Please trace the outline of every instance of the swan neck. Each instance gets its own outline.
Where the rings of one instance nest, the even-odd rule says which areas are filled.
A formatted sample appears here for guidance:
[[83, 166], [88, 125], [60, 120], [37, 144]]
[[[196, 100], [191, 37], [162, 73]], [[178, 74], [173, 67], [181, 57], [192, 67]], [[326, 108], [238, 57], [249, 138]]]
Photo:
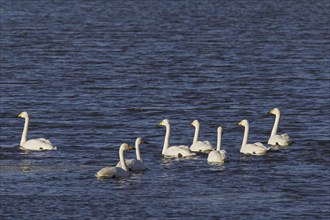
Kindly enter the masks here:
[[25, 121], [23, 130], [21, 139], [20, 144], [21, 147], [27, 140], [27, 135], [29, 122], [29, 118], [25, 118]]
[[248, 124], [243, 127], [245, 127], [243, 140], [242, 143], [242, 147], [246, 145], [248, 141], [249, 129], [249, 125]]
[[195, 127], [195, 131], [193, 141], [193, 143], [195, 143], [199, 140], [198, 139], [200, 128], [199, 124], [198, 123]]
[[136, 152], [136, 159], [140, 161], [141, 161], [140, 148], [140, 144], [138, 143], [135, 144]]
[[163, 154], [165, 154], [166, 150], [169, 148], [170, 142], [170, 125], [166, 125], [166, 132], [164, 142], [162, 153]]
[[273, 136], [277, 134], [279, 124], [280, 118], [280, 114], [276, 114], [275, 116], [275, 120], [271, 134], [271, 136]]
[[218, 132], [217, 143], [217, 145], [216, 150], [219, 151], [221, 150], [222, 134], [222, 132], [220, 129]]
[[122, 169], [125, 169], [123, 170], [128, 171], [124, 156], [124, 150], [120, 148], [119, 153], [120, 162]]

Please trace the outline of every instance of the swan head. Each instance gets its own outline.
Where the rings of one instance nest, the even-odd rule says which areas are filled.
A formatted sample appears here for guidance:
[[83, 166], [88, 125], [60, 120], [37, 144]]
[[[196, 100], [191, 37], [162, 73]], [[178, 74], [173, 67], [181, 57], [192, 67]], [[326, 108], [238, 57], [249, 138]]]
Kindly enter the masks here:
[[217, 131], [219, 134], [223, 134], [222, 127], [220, 125], [217, 129]]
[[137, 146], [144, 142], [142, 138], [143, 137], [138, 137], [135, 142], [136, 147]]
[[199, 121], [197, 120], [195, 120], [190, 124], [194, 126], [194, 127], [199, 126]]
[[24, 111], [25, 112], [22, 112], [16, 117], [21, 118], [29, 118], [29, 117], [28, 113]]
[[272, 110], [268, 112], [268, 114], [273, 115], [279, 115], [280, 114], [280, 110], [277, 108], [276, 108], [272, 109]]
[[168, 119], [164, 119], [164, 120], [160, 122], [159, 126], [169, 126], [169, 120]]
[[123, 143], [122, 145], [121, 143], [120, 150], [126, 151], [127, 150], [134, 150], [135, 148], [134, 147], [127, 144], [128, 143]]
[[248, 120], [244, 119], [245, 120], [241, 120], [238, 124], [240, 126], [244, 126], [244, 127], [249, 125], [248, 122]]

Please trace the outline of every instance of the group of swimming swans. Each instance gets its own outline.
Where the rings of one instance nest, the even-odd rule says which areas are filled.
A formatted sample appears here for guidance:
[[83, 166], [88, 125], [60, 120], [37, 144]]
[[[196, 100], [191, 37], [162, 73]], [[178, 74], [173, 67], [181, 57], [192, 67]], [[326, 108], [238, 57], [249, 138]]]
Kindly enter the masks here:
[[[208, 141], [202, 141], [198, 140], [200, 128], [199, 120], [195, 120], [190, 124], [195, 127], [195, 131], [192, 145], [190, 147], [186, 145], [170, 146], [170, 123], [168, 119], [165, 119], [158, 125], [165, 126], [166, 130], [162, 154], [163, 156], [173, 158], [183, 158], [196, 156], [196, 153], [203, 153], [208, 154], [207, 161], [210, 163], [223, 164], [228, 158], [225, 150], [221, 150], [222, 129], [220, 125], [217, 129], [217, 144], [215, 150]], [[134, 147], [124, 143], [119, 147], [119, 161], [116, 166], [103, 168], [96, 173], [96, 177], [100, 178], [119, 177], [129, 177], [129, 171], [142, 171], [147, 169], [142, 160], [140, 152], [140, 146], [143, 141], [141, 137], [137, 137]], [[57, 148], [48, 139], [40, 138], [27, 140], [27, 136], [29, 121], [29, 116], [27, 112], [22, 112], [16, 117], [24, 118], [25, 122], [20, 144], [20, 149], [30, 151], [56, 150]], [[271, 149], [258, 142], [252, 144], [248, 144], [249, 126], [248, 120], [244, 119], [237, 124], [245, 127], [241, 149], [240, 147], [240, 153], [251, 155], [264, 155]], [[279, 108], [274, 108], [268, 113], [275, 116], [275, 120], [268, 143], [270, 146], [284, 147], [288, 146], [291, 142], [288, 134], [277, 134], [281, 114]], [[136, 149], [136, 159], [125, 159], [124, 154], [125, 150], [132, 150]]]

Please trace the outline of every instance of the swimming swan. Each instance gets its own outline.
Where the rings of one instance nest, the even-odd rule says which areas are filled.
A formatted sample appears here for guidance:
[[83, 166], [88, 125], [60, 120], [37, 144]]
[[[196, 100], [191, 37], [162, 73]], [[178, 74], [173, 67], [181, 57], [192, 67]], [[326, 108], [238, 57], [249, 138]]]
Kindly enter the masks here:
[[96, 177], [99, 178], [115, 178], [128, 177], [129, 175], [129, 174], [124, 157], [124, 151], [134, 149], [134, 147], [127, 145], [129, 144], [124, 143], [120, 145], [119, 151], [119, 155], [121, 166], [122, 167], [105, 167], [100, 170], [96, 173]]
[[175, 158], [188, 157], [195, 156], [196, 154], [190, 151], [188, 147], [188, 146], [183, 145], [177, 146], [171, 146], [170, 148], [170, 125], [169, 120], [165, 119], [161, 122], [160, 122], [159, 126], [164, 126], [166, 127], [166, 131], [164, 143], [162, 153], [162, 155], [169, 157], [177, 157]]
[[226, 152], [225, 150], [221, 150], [221, 146], [222, 132], [222, 128], [220, 125], [217, 130], [217, 145], [216, 149], [209, 152], [208, 157], [207, 159], [208, 163], [216, 163], [220, 164], [224, 163], [227, 157]]
[[248, 121], [244, 119], [237, 124], [245, 127], [244, 135], [242, 145], [240, 151], [240, 152], [244, 154], [259, 155], [263, 155], [267, 153], [267, 152], [270, 148], [265, 147], [262, 143], [258, 142], [257, 142], [253, 144], [248, 144], [249, 126], [249, 125]]
[[[147, 169], [142, 160], [140, 153], [140, 145], [142, 142], [142, 138], [140, 137], [138, 137], [135, 142], [136, 158], [137, 159], [127, 159], [125, 160], [126, 164], [128, 170], [137, 171], [142, 171]], [[117, 167], [121, 167], [121, 162], [119, 161], [116, 166]]]
[[55, 145], [54, 147], [51, 142], [47, 139], [43, 138], [33, 139], [27, 140], [27, 135], [29, 123], [29, 116], [27, 112], [21, 112], [17, 117], [26, 119], [25, 120], [25, 122], [23, 131], [20, 143], [20, 149], [25, 150], [36, 151], [51, 150], [55, 150], [57, 149]]
[[208, 153], [213, 150], [213, 148], [209, 141], [199, 141], [198, 139], [200, 128], [200, 124], [198, 120], [194, 120], [191, 124], [192, 125], [195, 127], [195, 131], [192, 145], [190, 146], [190, 150], [193, 152], [199, 152]]
[[291, 142], [290, 138], [287, 133], [279, 135], [280, 134], [277, 134], [280, 118], [280, 111], [278, 108], [274, 108], [268, 113], [275, 116], [275, 120], [268, 143], [269, 144], [274, 146], [278, 145], [279, 146], [284, 146], [282, 147], [288, 146]]

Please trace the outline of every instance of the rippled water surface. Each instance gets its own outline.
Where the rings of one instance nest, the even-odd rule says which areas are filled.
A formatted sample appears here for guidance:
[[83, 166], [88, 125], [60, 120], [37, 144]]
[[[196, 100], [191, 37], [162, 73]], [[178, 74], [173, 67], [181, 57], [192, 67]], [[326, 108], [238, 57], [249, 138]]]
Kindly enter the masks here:
[[[0, 1], [1, 30], [0, 34], [1, 52], [0, 162], [1, 186], [0, 191], [1, 219], [138, 219], [142, 218], [163, 219], [169, 218], [182, 219], [330, 219], [330, 213], [330, 109], [329, 1], [254, 1], [151, 1]], [[165, 129], [157, 125], [165, 118], [171, 119], [171, 143], [190, 145], [195, 131], [190, 124], [195, 118], [201, 122], [200, 138], [216, 144], [216, 127], [223, 125], [223, 148], [227, 150], [231, 160], [223, 166], [208, 165], [205, 154], [192, 159], [165, 159], [161, 155]], [[117, 163], [119, 145], [124, 142], [132, 144], [139, 135], [148, 142], [141, 146], [142, 157], [149, 170], [142, 173], [134, 173], [127, 179], [97, 180], [94, 175], [100, 168]], [[250, 121], [249, 143], [260, 141], [266, 144], [275, 118], [266, 114], [274, 107], [281, 108], [280, 133], [288, 132], [294, 143], [288, 147], [259, 157], [245, 156], [239, 153], [244, 129], [236, 125], [242, 118]], [[47, 137], [58, 147], [58, 151], [26, 153], [18, 149], [24, 121], [16, 116], [22, 111], [29, 111], [30, 117], [29, 138]], [[125, 157], [134, 157], [134, 152], [127, 152]]]

